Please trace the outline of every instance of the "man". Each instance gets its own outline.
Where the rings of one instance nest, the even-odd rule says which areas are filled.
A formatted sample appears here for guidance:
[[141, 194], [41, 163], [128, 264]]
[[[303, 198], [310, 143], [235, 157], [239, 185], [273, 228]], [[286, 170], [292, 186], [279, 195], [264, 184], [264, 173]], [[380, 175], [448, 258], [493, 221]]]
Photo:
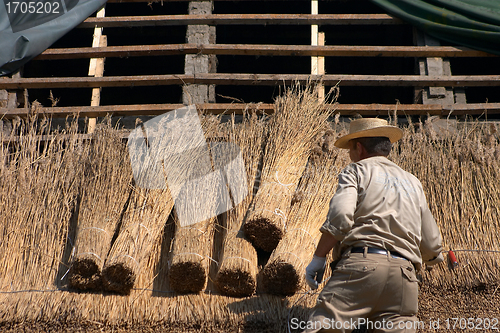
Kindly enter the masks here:
[[420, 180], [387, 159], [393, 144], [402, 137], [402, 131], [381, 119], [366, 118], [351, 121], [349, 134], [338, 139], [334, 146], [348, 149], [352, 163], [340, 173], [337, 191], [331, 200], [327, 218], [321, 229], [322, 235], [312, 260], [306, 269], [306, 282], [315, 290], [323, 276], [328, 252], [338, 243], [342, 255], [334, 270], [330, 279], [319, 296], [317, 303], [307, 324], [308, 332], [349, 332], [363, 325], [373, 332], [414, 332], [418, 325], [416, 316], [418, 305], [418, 282], [415, 269], [419, 270], [423, 262], [429, 267], [443, 261], [440, 232], [428, 207]]

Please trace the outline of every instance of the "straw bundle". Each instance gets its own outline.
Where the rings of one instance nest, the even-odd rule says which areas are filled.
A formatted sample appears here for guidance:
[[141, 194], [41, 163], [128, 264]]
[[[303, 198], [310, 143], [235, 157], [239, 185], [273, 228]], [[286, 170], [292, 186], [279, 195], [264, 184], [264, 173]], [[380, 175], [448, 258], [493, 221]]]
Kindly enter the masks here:
[[245, 215], [253, 199], [253, 188], [257, 176], [258, 166], [260, 160], [265, 132], [265, 122], [254, 114], [244, 118], [242, 124], [235, 125], [233, 119], [230, 127], [226, 132], [227, 141], [233, 142], [241, 149], [241, 153], [244, 160], [248, 193], [244, 200], [233, 209], [227, 212], [223, 240], [223, 248], [219, 258], [219, 269], [217, 273], [215, 283], [218, 290], [224, 295], [236, 297], [249, 296], [255, 292], [256, 286], [256, 277], [258, 272], [256, 251], [249, 241], [244, 237], [242, 227]]
[[179, 293], [196, 293], [205, 289], [208, 280], [210, 265], [212, 258], [212, 242], [214, 234], [216, 219], [214, 218], [186, 227], [179, 227], [176, 231], [172, 246], [172, 257], [169, 272], [170, 288]]
[[169, 216], [174, 203], [168, 190], [152, 190], [140, 189], [135, 186], [128, 206], [123, 218], [120, 232], [111, 249], [106, 260], [102, 273], [103, 285], [106, 290], [118, 292], [124, 294], [129, 294], [134, 285], [143, 265], [149, 256], [152, 248], [160, 238], [163, 227]]
[[[176, 230], [172, 245], [169, 278], [171, 289], [179, 293], [196, 293], [202, 291], [207, 285], [210, 268], [210, 262], [214, 260], [212, 256], [213, 241], [217, 215], [229, 209], [230, 201], [223, 195], [227, 189], [224, 175], [220, 172], [225, 163], [218, 163], [223, 156], [216, 156], [221, 144], [215, 142], [210, 144], [211, 156], [208, 151], [203, 150], [191, 153], [189, 167], [189, 178], [195, 180], [184, 184], [181, 192], [191, 196], [193, 200], [185, 200], [181, 202], [176, 202]], [[205, 123], [205, 134], [209, 141], [215, 136], [219, 140], [216, 128], [220, 125], [218, 119], [208, 119]], [[179, 218], [181, 214], [183, 221]], [[213, 165], [211, 160], [212, 155]]]
[[90, 289], [97, 289], [101, 287], [101, 271], [106, 257], [111, 245], [111, 241], [130, 192], [130, 184], [132, 177], [126, 147], [122, 142], [117, 132], [108, 127], [101, 127], [95, 131], [91, 141], [85, 149], [85, 156], [86, 160], [82, 161], [82, 165], [85, 169], [82, 181], [82, 191], [71, 266], [69, 273], [69, 285], [74, 288], [85, 290]]
[[443, 137], [429, 126], [419, 126], [420, 130], [416, 130], [413, 125], [406, 129], [404, 137], [400, 144], [400, 154], [394, 157], [395, 161], [418, 177], [422, 182], [430, 208], [441, 230], [445, 250], [454, 250], [460, 265], [454, 269], [448, 264], [442, 264], [429, 273], [425, 274], [427, 281], [440, 288], [471, 287], [498, 283], [499, 256], [500, 250], [499, 244], [500, 238], [498, 231], [500, 224], [498, 217], [500, 212], [500, 193], [498, 182], [500, 175], [498, 133], [495, 124], [464, 123], [454, 132]]
[[349, 157], [347, 151], [334, 148], [333, 143], [338, 134], [329, 129], [318, 142], [318, 146], [313, 149], [313, 154], [310, 159], [307, 168], [302, 177], [295, 197], [296, 203], [292, 206], [285, 235], [273, 252], [262, 272], [262, 284], [265, 291], [272, 294], [283, 295], [292, 295], [304, 285], [303, 277], [305, 273], [305, 268], [313, 254], [320, 236], [320, 228], [326, 218], [329, 207], [329, 202], [335, 191], [338, 173], [349, 163]]
[[303, 89], [297, 87], [290, 89], [282, 96], [277, 98], [275, 112], [269, 123], [269, 133], [263, 159], [263, 164], [259, 189], [249, 210], [247, 219], [244, 226], [245, 233], [255, 247], [271, 252], [277, 245], [284, 233], [291, 201], [300, 178], [305, 168], [314, 140], [326, 123], [332, 109], [319, 98], [316, 89], [310, 85]]

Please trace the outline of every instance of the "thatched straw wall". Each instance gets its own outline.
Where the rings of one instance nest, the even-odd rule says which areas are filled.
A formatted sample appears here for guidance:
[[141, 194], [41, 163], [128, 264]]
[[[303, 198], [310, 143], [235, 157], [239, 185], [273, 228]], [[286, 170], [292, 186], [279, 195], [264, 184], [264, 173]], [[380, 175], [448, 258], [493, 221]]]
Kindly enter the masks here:
[[275, 248], [282, 237], [286, 227], [291, 201], [296, 188], [307, 163], [314, 141], [332, 113], [333, 106], [325, 103], [318, 95], [317, 91], [310, 86], [305, 88], [299, 87], [289, 90], [282, 96], [277, 98], [275, 112], [270, 121], [267, 142], [264, 152], [263, 162], [259, 189], [249, 210], [247, 219], [244, 225], [244, 230], [246, 235], [255, 247], [270, 252]]
[[[36, 288], [47, 288], [61, 284], [60, 279], [67, 269], [63, 264], [70, 220], [75, 206], [78, 187], [78, 180], [81, 174], [78, 165], [81, 151], [77, 148], [82, 144], [74, 137], [75, 127], [69, 127], [49, 142], [36, 141], [35, 133], [45, 133], [50, 124], [45, 120], [39, 123], [30, 121], [15, 123], [14, 130], [22, 134], [17, 142], [3, 143], [0, 152], [0, 191], [2, 199], [0, 199], [0, 271], [0, 291]], [[61, 134], [69, 134], [73, 139], [64, 140]]]
[[441, 230], [445, 251], [454, 250], [459, 266], [454, 269], [447, 262], [439, 266], [430, 273], [425, 275], [427, 282], [439, 288], [470, 287], [497, 284], [500, 261], [500, 235], [498, 231], [500, 226], [500, 177], [500, 148], [496, 124], [483, 124], [474, 122], [455, 124], [451, 121], [449, 126], [455, 129], [445, 134], [435, 132], [432, 124], [418, 124], [418, 130], [411, 126], [405, 130], [404, 138], [399, 145], [400, 154], [394, 155], [394, 161], [418, 177], [422, 182], [430, 208]]
[[[290, 297], [278, 297], [260, 293], [244, 299], [214, 295], [214, 290], [196, 295], [175, 296], [168, 284], [169, 243], [174, 232], [173, 223], [159, 229], [157, 239], [149, 245], [148, 255], [143, 256], [140, 273], [128, 297], [109, 293], [75, 293], [65, 288], [63, 276], [68, 270], [74, 232], [78, 190], [81, 185], [84, 144], [78, 141], [74, 129], [68, 128], [69, 139], [56, 138], [43, 144], [34, 137], [44, 131], [21, 122], [15, 131], [23, 133], [23, 141], [13, 141], [0, 147], [0, 308], [0, 330], [7, 332], [30, 331], [143, 331], [196, 332], [200, 331], [235, 332], [287, 332], [290, 318], [306, 319], [317, 295], [311, 293], [305, 296], [300, 292]], [[427, 326], [417, 332], [429, 332], [429, 320], [441, 320], [440, 332], [457, 332], [442, 325], [447, 318], [500, 318], [500, 299], [498, 275], [499, 243], [499, 167], [500, 149], [496, 125], [462, 124], [446, 137], [421, 124], [404, 129], [405, 137], [396, 147], [390, 158], [421, 179], [432, 211], [441, 229], [446, 250], [454, 249], [460, 265], [453, 269], [446, 263], [429, 272], [423, 272], [419, 317]], [[142, 227], [134, 232], [144, 239]]]

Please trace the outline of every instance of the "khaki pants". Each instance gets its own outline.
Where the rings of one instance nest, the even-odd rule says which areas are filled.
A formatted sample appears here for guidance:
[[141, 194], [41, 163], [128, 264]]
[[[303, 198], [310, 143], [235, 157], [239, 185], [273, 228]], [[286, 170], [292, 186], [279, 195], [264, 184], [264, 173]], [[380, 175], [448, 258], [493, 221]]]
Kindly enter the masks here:
[[371, 332], [415, 332], [422, 324], [415, 316], [418, 309], [418, 282], [413, 265], [409, 261], [381, 254], [359, 253], [352, 253], [346, 251], [323, 290], [318, 297], [318, 301], [307, 323], [306, 332], [351, 332], [364, 324]]

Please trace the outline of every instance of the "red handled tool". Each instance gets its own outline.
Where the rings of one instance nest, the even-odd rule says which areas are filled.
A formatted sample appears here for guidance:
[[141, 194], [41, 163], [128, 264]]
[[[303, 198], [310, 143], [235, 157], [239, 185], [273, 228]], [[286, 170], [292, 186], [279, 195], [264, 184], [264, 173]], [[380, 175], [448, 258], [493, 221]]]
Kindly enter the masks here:
[[449, 260], [453, 268], [457, 267], [459, 263], [458, 262], [454, 253], [452, 250], [449, 250], [448, 255]]

